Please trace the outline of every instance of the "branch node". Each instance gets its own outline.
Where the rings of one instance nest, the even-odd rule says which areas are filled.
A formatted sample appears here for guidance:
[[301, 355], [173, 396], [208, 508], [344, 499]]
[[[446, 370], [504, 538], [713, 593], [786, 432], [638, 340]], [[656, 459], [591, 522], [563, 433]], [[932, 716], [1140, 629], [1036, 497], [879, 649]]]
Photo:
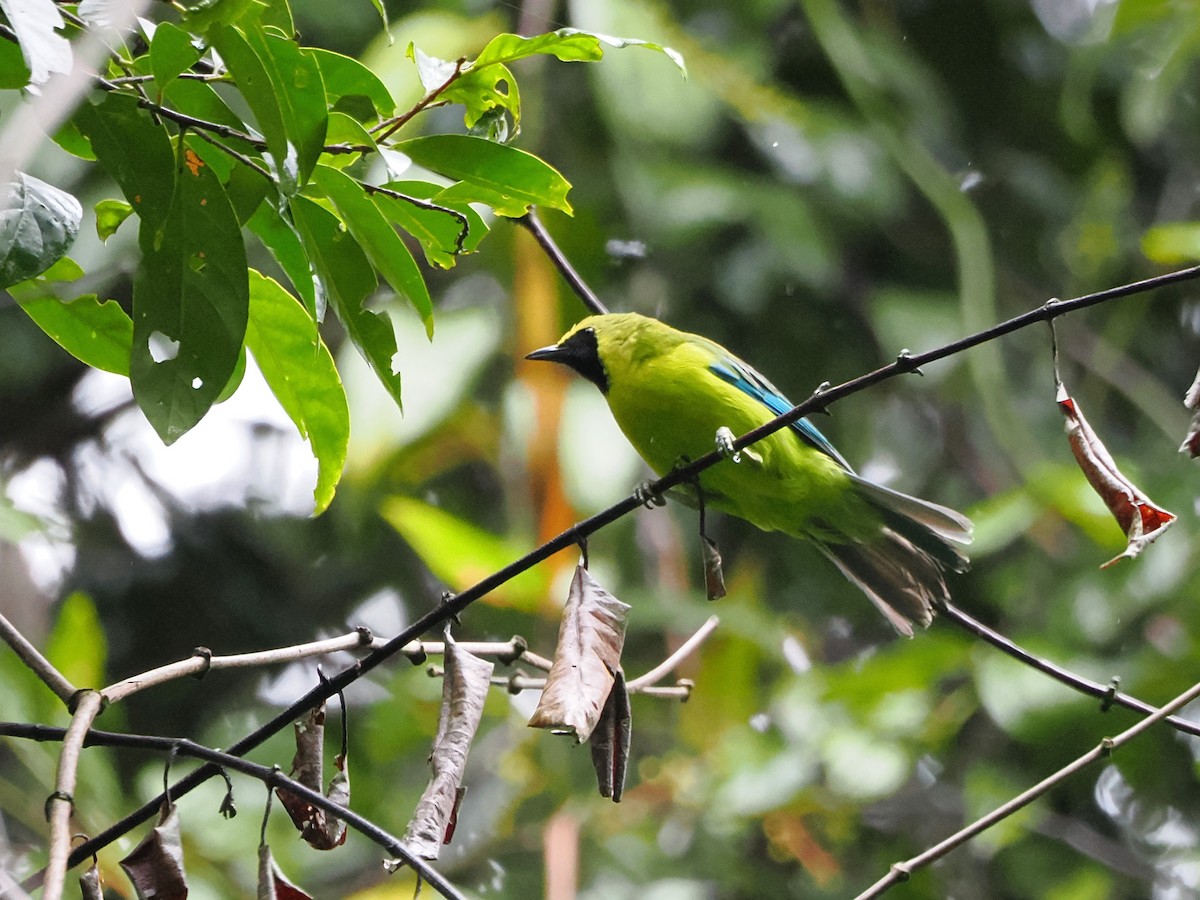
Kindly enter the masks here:
[[662, 493], [656, 489], [654, 483], [646, 481], [638, 485], [635, 489], [633, 493], [634, 498], [643, 506], [647, 508], [660, 507], [665, 506], [666, 500]]
[[61, 790], [56, 790], [47, 796], [44, 806], [44, 815], [48, 823], [51, 817], [51, 804], [56, 800], [69, 803], [73, 810], [75, 802], [72, 794]]
[[1113, 738], [1109, 737], [1104, 737], [1101, 741], [1099, 746], [1101, 757], [1109, 757], [1116, 748], [1117, 744]]
[[908, 348], [903, 348], [897, 356], [895, 363], [896, 367], [902, 372], [909, 373], [914, 373], [923, 376], [924, 372], [918, 366], [914, 364], [912, 353]]
[[506, 665], [511, 665], [518, 661], [528, 649], [528, 643], [526, 639], [519, 635], [513, 635], [510, 640], [511, 648], [510, 650], [501, 654], [497, 654], [496, 659]]
[[1108, 712], [1112, 706], [1119, 690], [1121, 680], [1119, 676], [1113, 676], [1101, 701], [1100, 708], [1101, 712]]
[[[449, 590], [443, 590], [441, 593], [440, 601], [443, 606], [447, 605], [455, 598], [455, 594]], [[461, 619], [458, 613], [454, 611], [449, 618], [454, 625], [461, 627], [462, 625]]]
[[374, 636], [370, 628], [364, 625], [359, 625], [354, 628], [355, 632], [359, 635], [360, 645], [365, 646], [371, 645], [374, 639]]
[[[822, 381], [810, 395], [809, 400], [812, 401], [817, 399], [832, 388], [830, 381]], [[823, 405], [819, 405], [812, 412], [828, 415], [829, 413], [827, 407]]]
[[200, 657], [204, 662], [204, 667], [191, 676], [197, 680], [202, 680], [210, 670], [213, 656], [211, 649], [203, 646], [198, 646], [192, 649], [192, 655]]
[[908, 881], [911, 876], [911, 869], [907, 862], [894, 863], [891, 867], [891, 872], [895, 875], [897, 882], [903, 883]]

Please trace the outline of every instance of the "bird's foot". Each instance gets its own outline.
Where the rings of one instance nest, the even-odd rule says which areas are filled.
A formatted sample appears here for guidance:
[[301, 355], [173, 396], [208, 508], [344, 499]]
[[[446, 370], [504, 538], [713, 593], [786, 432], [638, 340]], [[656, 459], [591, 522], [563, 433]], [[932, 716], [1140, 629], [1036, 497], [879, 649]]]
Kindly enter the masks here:
[[717, 429], [715, 437], [715, 442], [716, 452], [722, 456], [731, 459], [735, 464], [741, 462], [741, 454], [735, 448], [735, 437], [731, 429], [726, 426], [722, 426]]
[[660, 507], [665, 506], [666, 500], [662, 493], [656, 490], [652, 482], [644, 481], [637, 486], [634, 491], [634, 496], [641, 504], [647, 508]]

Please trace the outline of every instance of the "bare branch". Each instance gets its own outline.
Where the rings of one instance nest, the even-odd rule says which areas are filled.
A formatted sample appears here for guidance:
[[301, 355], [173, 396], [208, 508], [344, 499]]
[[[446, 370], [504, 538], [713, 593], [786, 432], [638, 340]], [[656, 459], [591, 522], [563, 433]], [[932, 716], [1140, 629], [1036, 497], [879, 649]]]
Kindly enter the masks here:
[[952, 850], [1016, 812], [1089, 765], [1108, 756], [1118, 748], [1200, 696], [1200, 684], [1196, 684], [1161, 708], [1114, 737], [1102, 739], [1096, 747], [981, 818], [970, 824], [919, 855], [893, 865], [889, 873], [855, 898], [855, 900], [870, 900], [881, 895], [891, 887], [908, 879], [912, 873], [940, 859]]
[[425, 94], [417, 104], [406, 112], [378, 124], [371, 129], [372, 134], [379, 133], [377, 140], [381, 141], [385, 140], [419, 113], [425, 109], [435, 104], [441, 94], [449, 88], [462, 74], [467, 61], [465, 57], [457, 60], [451, 73], [443, 83]]
[[50, 827], [48, 860], [46, 870], [43, 900], [60, 900], [64, 887], [71, 842], [71, 818], [73, 810], [79, 757], [90, 727], [105, 705], [103, 697], [98, 691], [88, 690], [79, 694], [71, 722], [64, 734], [56, 775], [55, 790], [47, 801], [46, 812]]
[[25, 664], [64, 704], [69, 703], [77, 691], [76, 687], [45, 658], [36, 647], [25, 638], [6, 617], [0, 614], [0, 637], [17, 655]]
[[676, 668], [704, 642], [715, 630], [720, 621], [718, 616], [712, 614], [695, 633], [660, 664], [648, 672], [628, 682], [627, 687], [630, 693], [644, 692], [645, 688], [655, 684]]
[[527, 214], [514, 220], [516, 224], [522, 226], [531, 234], [571, 288], [593, 314], [607, 314], [608, 310], [582, 278], [548, 232], [532, 207]]

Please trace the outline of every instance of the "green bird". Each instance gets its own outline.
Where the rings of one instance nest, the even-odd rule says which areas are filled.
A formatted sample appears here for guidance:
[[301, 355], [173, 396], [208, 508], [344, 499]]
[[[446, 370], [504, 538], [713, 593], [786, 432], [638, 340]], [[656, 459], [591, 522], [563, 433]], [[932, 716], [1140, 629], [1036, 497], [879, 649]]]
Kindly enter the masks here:
[[900, 634], [912, 637], [914, 624], [929, 626], [936, 603], [949, 600], [945, 571], [964, 572], [969, 561], [958, 546], [971, 543], [971, 521], [951, 509], [900, 493], [862, 478], [812, 424], [804, 418], [735, 454], [731, 451], [734, 438], [759, 426], [794, 406], [765, 377], [717, 343], [634, 313], [597, 315], [582, 320], [556, 344], [530, 353], [527, 359], [556, 361], [568, 366], [600, 388], [620, 429], [649, 466], [660, 476], [717, 448], [728, 457], [700, 474], [703, 503], [747, 520], [764, 531], [779, 531], [813, 542], [876, 606]]

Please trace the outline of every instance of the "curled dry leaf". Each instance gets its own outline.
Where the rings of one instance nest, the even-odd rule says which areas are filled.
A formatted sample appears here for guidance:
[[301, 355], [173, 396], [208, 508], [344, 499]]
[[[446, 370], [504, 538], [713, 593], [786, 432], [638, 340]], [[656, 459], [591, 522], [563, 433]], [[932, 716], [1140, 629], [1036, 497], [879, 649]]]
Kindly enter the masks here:
[[177, 808], [167, 800], [161, 807], [158, 821], [153, 830], [120, 864], [134, 885], [139, 900], [182, 900], [188, 896], [188, 887], [183, 866], [183, 853]]
[[311, 896], [288, 881], [275, 862], [267, 843], [259, 846], [259, 864], [256, 900], [312, 900]]
[[619, 670], [629, 606], [606, 592], [582, 566], [578, 565], [563, 613], [555, 656], [541, 698], [528, 725], [564, 733], [574, 732], [577, 743], [587, 740], [598, 723], [614, 682], [614, 673]]
[[604, 797], [609, 797], [615, 802], [620, 802], [623, 793], [629, 757], [631, 736], [631, 709], [623, 671], [619, 669], [615, 674], [614, 683], [603, 709], [598, 725], [590, 737], [590, 743], [593, 765], [597, 775], [600, 794]]
[[[346, 826], [342, 821], [310, 803], [303, 797], [280, 787], [276, 793], [304, 840], [317, 850], [330, 850], [344, 843], [346, 838]], [[305, 787], [318, 792], [322, 791], [325, 709], [324, 703], [311, 711], [304, 720], [295, 724], [296, 753], [292, 763], [291, 776]], [[350, 794], [346, 754], [341, 752], [335, 759], [336, 773], [325, 793], [326, 798], [341, 806], [348, 806]]]
[[103, 892], [97, 863], [94, 858], [92, 863], [86, 871], [80, 876], [79, 881], [82, 900], [103, 900]]
[[722, 557], [716, 543], [705, 535], [701, 533], [701, 545], [703, 559], [706, 591], [708, 600], [713, 601], [720, 599], [726, 595], [726, 588], [723, 574]]
[[1125, 551], [1102, 565], [1105, 569], [1122, 559], [1135, 557], [1149, 544], [1158, 538], [1175, 519], [1175, 515], [1157, 506], [1120, 472], [1108, 451], [1087, 422], [1077, 404], [1060, 383], [1056, 400], [1066, 419], [1066, 429], [1072, 450], [1082, 471], [1096, 492], [1104, 501], [1127, 536], [1128, 543]]
[[1187, 434], [1180, 448], [1180, 452], [1186, 453], [1193, 458], [1200, 456], [1200, 371], [1198, 371], [1196, 378], [1186, 394], [1184, 402], [1185, 406], [1195, 412]]
[[441, 846], [449, 841], [461, 794], [460, 789], [469, 750], [481, 718], [494, 667], [493, 663], [474, 656], [449, 639], [445, 647], [442, 703], [430, 760], [433, 774], [406, 829], [403, 841], [414, 855], [431, 860], [438, 858]]

